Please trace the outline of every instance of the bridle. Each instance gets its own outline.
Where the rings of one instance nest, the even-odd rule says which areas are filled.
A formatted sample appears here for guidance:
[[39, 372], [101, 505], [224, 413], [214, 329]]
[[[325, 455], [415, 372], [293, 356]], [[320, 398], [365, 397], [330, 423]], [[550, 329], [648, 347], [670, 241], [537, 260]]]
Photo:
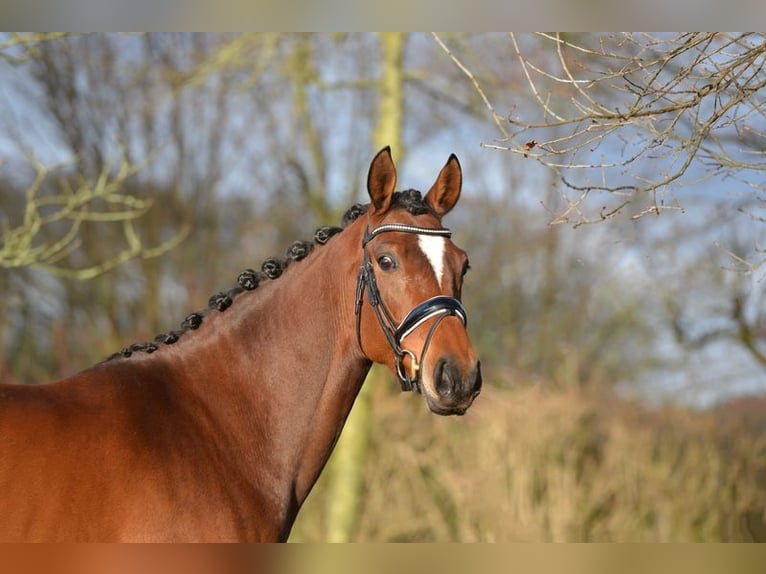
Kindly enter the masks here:
[[[366, 287], [370, 304], [375, 312], [378, 322], [395, 356], [395, 369], [403, 391], [419, 391], [420, 369], [434, 333], [443, 319], [449, 316], [457, 316], [463, 324], [467, 326], [467, 314], [462, 304], [457, 298], [446, 296], [438, 296], [432, 297], [414, 307], [398, 325], [382, 300], [377, 284], [367, 244], [374, 238], [383, 233], [394, 232], [433, 236], [451, 237], [451, 230], [444, 228], [433, 229], [404, 224], [390, 223], [381, 225], [372, 229], [366, 228], [362, 244], [364, 255], [357, 279], [355, 309], [357, 341], [363, 352], [361, 337], [361, 311]], [[428, 332], [419, 359], [411, 350], [402, 348], [401, 341], [426, 321], [432, 317], [436, 317]], [[407, 376], [402, 362], [405, 356], [410, 356], [412, 376]]]

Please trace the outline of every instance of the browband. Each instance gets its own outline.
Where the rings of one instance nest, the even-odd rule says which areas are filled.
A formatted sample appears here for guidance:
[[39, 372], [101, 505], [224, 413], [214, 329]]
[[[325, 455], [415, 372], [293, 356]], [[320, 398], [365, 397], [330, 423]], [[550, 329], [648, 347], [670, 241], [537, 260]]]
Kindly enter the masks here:
[[390, 232], [401, 232], [415, 234], [434, 236], [451, 237], [452, 233], [449, 229], [445, 228], [432, 229], [404, 224], [391, 223], [381, 225], [375, 228], [371, 231], [367, 229], [361, 246], [364, 247], [375, 237], [383, 233]]

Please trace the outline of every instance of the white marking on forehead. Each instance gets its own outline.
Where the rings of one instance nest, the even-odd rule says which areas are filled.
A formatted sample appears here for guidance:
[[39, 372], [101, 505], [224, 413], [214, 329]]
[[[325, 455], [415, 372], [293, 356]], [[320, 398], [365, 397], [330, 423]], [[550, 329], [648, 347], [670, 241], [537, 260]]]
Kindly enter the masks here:
[[437, 283], [441, 286], [443, 270], [445, 247], [446, 249], [446, 238], [438, 236], [419, 235], [418, 240], [421, 249], [429, 261], [432, 267], [436, 277]]

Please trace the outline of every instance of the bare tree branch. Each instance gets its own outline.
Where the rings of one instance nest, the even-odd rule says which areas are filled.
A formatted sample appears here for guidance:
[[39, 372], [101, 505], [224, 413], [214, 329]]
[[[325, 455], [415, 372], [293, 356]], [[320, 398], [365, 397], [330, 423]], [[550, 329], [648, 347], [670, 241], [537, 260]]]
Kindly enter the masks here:
[[431, 33], [437, 43], [445, 52], [460, 70], [467, 76], [482, 99], [482, 100], [492, 116], [493, 120], [504, 137], [508, 137], [508, 134], [503, 123], [505, 119], [497, 113], [475, 77], [450, 50], [436, 33]]
[[[95, 181], [80, 176], [76, 189], [67, 179], [60, 179], [56, 192], [44, 193], [44, 186], [61, 166], [49, 167], [42, 165], [36, 157], [28, 154], [28, 160], [35, 170], [35, 179], [26, 191], [26, 203], [22, 222], [13, 228], [4, 220], [0, 236], [0, 268], [37, 267], [57, 275], [82, 279], [90, 279], [135, 257], [149, 258], [159, 256], [180, 243], [190, 230], [186, 227], [182, 228], [173, 238], [151, 248], [143, 245], [132, 224], [151, 208], [151, 202], [126, 193], [123, 188], [126, 180], [140, 169], [124, 160], [114, 172], [109, 164], [105, 164]], [[111, 258], [82, 268], [72, 268], [62, 262], [79, 247], [78, 233], [85, 222], [120, 223], [127, 247]]]
[[730, 34], [726, 33], [571, 35], [541, 33], [533, 37], [510, 34], [511, 53], [526, 96], [517, 97], [505, 119], [497, 113], [495, 100], [503, 96], [485, 90], [484, 81], [464, 66], [460, 58], [435, 35], [435, 40], [467, 77], [492, 114], [501, 138], [483, 146], [504, 151], [532, 160], [553, 171], [562, 183], [563, 204], [551, 222], [578, 225], [599, 222], [625, 212], [634, 219], [668, 210], [685, 209], [673, 192], [711, 179], [732, 181], [749, 191], [753, 220], [762, 220], [764, 184], [762, 175], [766, 169], [766, 35], [757, 33]]

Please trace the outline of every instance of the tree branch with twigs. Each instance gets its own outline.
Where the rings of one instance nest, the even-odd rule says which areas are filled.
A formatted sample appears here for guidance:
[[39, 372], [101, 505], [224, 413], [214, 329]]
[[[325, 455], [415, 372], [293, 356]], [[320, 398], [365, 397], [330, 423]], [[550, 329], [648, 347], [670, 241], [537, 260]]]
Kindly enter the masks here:
[[[28, 159], [35, 172], [34, 180], [26, 190], [25, 204], [20, 223], [14, 226], [3, 220], [0, 232], [0, 268], [36, 267], [56, 275], [80, 279], [91, 279], [135, 257], [147, 258], [159, 256], [176, 246], [188, 233], [188, 228], [182, 228], [175, 236], [159, 245], [149, 247], [143, 244], [135, 228], [135, 222], [147, 213], [152, 203], [125, 192], [125, 181], [140, 169], [124, 160], [114, 169], [107, 163], [94, 181], [78, 175], [76, 187], [68, 178], [60, 177], [57, 185], [51, 186], [50, 180], [60, 168], [44, 166], [32, 155]], [[125, 247], [106, 259], [81, 267], [72, 267], [66, 261], [81, 245], [79, 234], [83, 225], [89, 223], [105, 223], [121, 226]]]
[[[646, 34], [570, 35], [541, 33], [532, 38], [510, 34], [511, 53], [521, 88], [505, 116], [491, 103], [501, 97], [484, 89], [481, 81], [435, 33], [434, 40], [466, 76], [488, 109], [499, 133], [499, 139], [481, 145], [533, 160], [556, 173], [561, 182], [565, 205], [556, 212], [551, 222], [578, 225], [599, 222], [627, 212], [634, 219], [668, 210], [683, 210], [672, 190], [714, 178], [727, 178], [750, 190], [750, 199], [744, 208], [754, 219], [763, 221], [766, 152], [766, 34], [696, 33], [654, 36]], [[766, 261], [750, 262], [751, 271]], [[594, 207], [593, 196], [603, 198]]]
[[[465, 63], [471, 61], [470, 42], [454, 42], [454, 47], [434, 33], [434, 41], [467, 79], [497, 130], [498, 138], [481, 146], [531, 160], [555, 175], [559, 182], [555, 198], [539, 201], [547, 209], [551, 225], [566, 223], [576, 227], [622, 216], [634, 220], [672, 210], [685, 211], [699, 197], [699, 205], [715, 205], [716, 221], [708, 221], [707, 226], [737, 223], [749, 232], [749, 244], [729, 248], [714, 238], [713, 245], [724, 259], [720, 269], [758, 278], [766, 267], [766, 251], [761, 230], [766, 216], [766, 35], [757, 33], [615, 34], [539, 34], [533, 35], [509, 34], [510, 70], [489, 70]], [[756, 296], [738, 295], [731, 301], [731, 312], [716, 315], [717, 322], [699, 326], [702, 336], [689, 330], [681, 319], [681, 306], [670, 314], [677, 341], [693, 349], [721, 340], [738, 342], [762, 367], [764, 360], [763, 312]], [[507, 113], [499, 113], [502, 101]]]

